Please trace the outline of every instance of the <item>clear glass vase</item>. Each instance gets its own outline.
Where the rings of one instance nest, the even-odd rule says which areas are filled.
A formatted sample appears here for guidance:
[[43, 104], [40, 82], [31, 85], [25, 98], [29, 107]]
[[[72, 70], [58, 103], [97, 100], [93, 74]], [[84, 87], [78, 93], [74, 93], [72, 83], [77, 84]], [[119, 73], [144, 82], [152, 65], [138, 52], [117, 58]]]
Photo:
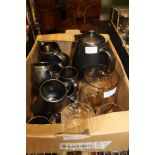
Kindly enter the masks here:
[[119, 76], [116, 70], [115, 70], [111, 73], [109, 73], [108, 67], [103, 65], [93, 65], [95, 66], [90, 66], [85, 70], [84, 75], [84, 79], [80, 88], [79, 97], [81, 102], [83, 102], [89, 104], [93, 109], [96, 114], [97, 109], [101, 107], [104, 104], [114, 104], [116, 101], [118, 84], [119, 82]]

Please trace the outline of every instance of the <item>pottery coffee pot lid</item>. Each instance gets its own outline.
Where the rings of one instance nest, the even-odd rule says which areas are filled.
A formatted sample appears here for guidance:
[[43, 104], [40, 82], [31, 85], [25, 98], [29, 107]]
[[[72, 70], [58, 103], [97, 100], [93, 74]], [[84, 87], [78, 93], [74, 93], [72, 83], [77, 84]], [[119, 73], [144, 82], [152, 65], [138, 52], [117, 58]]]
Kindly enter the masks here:
[[83, 34], [78, 36], [78, 41], [84, 44], [91, 45], [105, 44], [105, 38], [99, 34], [97, 33], [93, 30], [89, 30], [89, 31]]

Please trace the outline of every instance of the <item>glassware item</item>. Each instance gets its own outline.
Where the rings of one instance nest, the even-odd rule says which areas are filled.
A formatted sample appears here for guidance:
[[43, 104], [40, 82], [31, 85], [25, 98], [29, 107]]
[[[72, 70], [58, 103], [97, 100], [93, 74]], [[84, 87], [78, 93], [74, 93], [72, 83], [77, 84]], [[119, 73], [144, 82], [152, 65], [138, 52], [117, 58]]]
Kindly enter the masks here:
[[123, 10], [125, 11], [120, 12], [119, 19], [119, 27], [120, 31], [124, 32], [124, 33], [129, 31], [129, 15], [128, 10]]
[[61, 112], [61, 120], [64, 125], [65, 131], [73, 133], [81, 133], [88, 129], [87, 128], [86, 119], [91, 117], [95, 116], [93, 109], [88, 105], [84, 103], [79, 102], [77, 103], [72, 104], [74, 103], [72, 103], [65, 107]]
[[117, 89], [119, 81], [119, 76], [116, 70], [115, 70], [111, 73], [108, 72], [108, 70], [107, 66], [101, 65], [100, 64], [98, 65], [90, 66], [85, 70], [84, 75], [84, 80], [82, 85], [80, 89], [79, 95], [80, 97], [80, 101], [91, 105], [95, 113], [96, 113], [97, 109], [104, 104], [114, 104], [116, 99], [117, 93]]
[[121, 106], [117, 104], [105, 104], [103, 105], [97, 109], [96, 114], [96, 116], [105, 114], [114, 112], [125, 111], [124, 107]]

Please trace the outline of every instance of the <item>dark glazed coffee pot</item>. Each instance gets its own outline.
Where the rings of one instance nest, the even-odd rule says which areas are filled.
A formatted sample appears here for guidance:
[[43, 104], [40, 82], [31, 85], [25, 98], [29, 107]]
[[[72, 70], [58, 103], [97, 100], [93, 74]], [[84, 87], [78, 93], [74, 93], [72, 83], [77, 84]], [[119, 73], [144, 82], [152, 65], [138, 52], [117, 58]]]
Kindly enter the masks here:
[[109, 74], [110, 73], [114, 70], [115, 66], [115, 59], [113, 54], [110, 50], [106, 48], [106, 44], [105, 39], [102, 35], [96, 33], [95, 31], [91, 30], [86, 33], [78, 35], [76, 38], [75, 50], [74, 53], [72, 65], [77, 69], [79, 73], [79, 77], [82, 77], [85, 69], [87, 67], [90, 65], [104, 64], [104, 65], [108, 66], [109, 70]]

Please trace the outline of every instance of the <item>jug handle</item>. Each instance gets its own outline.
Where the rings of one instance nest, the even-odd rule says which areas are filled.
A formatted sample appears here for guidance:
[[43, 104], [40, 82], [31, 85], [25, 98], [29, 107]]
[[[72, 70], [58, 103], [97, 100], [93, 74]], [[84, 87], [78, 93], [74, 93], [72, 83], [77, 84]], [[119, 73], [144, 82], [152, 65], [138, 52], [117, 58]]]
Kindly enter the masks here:
[[59, 62], [58, 65], [62, 70], [63, 66], [61, 62]]
[[47, 74], [48, 72], [51, 77], [51, 79], [54, 78], [54, 73], [50, 70], [46, 70]]
[[[78, 102], [78, 101], [75, 97], [75, 99], [70, 97], [70, 96], [67, 95], [66, 98], [67, 102], [69, 102], [74, 103], [74, 104]], [[67, 82], [63, 82], [63, 83], [65, 86], [68, 94], [67, 86], [68, 88], [68, 83]]]
[[49, 73], [52, 79], [54, 76], [53, 72], [49, 70]]
[[110, 64], [110, 68], [109, 73], [113, 72], [113, 71], [115, 68], [115, 58], [113, 53], [109, 50], [103, 48], [102, 50], [101, 48], [101, 52], [107, 53], [105, 54], [108, 55], [109, 59], [110, 59], [110, 63], [108, 64]]
[[54, 75], [55, 79], [59, 80], [59, 72], [55, 72], [55, 77]]

